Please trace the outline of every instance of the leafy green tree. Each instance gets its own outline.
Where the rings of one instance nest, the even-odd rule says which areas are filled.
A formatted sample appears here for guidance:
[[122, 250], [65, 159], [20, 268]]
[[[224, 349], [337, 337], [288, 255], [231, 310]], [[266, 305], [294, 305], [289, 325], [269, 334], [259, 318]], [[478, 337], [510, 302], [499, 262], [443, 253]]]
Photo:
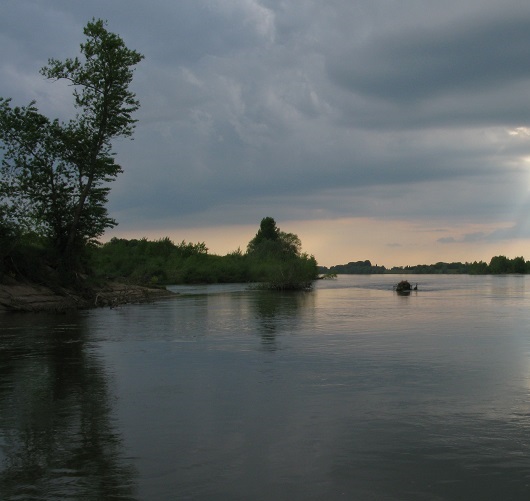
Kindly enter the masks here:
[[106, 205], [110, 182], [122, 171], [121, 166], [115, 163], [111, 144], [115, 138], [132, 136], [136, 120], [131, 116], [139, 107], [139, 103], [129, 88], [133, 75], [133, 67], [144, 58], [141, 54], [127, 48], [119, 35], [108, 32], [104, 21], [92, 19], [83, 30], [87, 41], [81, 45], [81, 58], [68, 59], [63, 62], [52, 58], [40, 73], [48, 79], [69, 81], [73, 88], [74, 107], [77, 111], [75, 118], [67, 122], [49, 119], [39, 113], [34, 101], [25, 107], [12, 107], [9, 99], [0, 98], [0, 141], [4, 150], [1, 175], [4, 181], [0, 187], [0, 207], [19, 207], [14, 217], [20, 226], [24, 224], [47, 237], [65, 267], [70, 270], [74, 268], [76, 258], [87, 243], [94, 241], [108, 228], [117, 224], [108, 215]]
[[526, 263], [524, 259], [524, 257], [517, 257], [512, 260], [512, 273], [522, 274], [526, 273]]
[[280, 230], [278, 239], [281, 245], [281, 252], [288, 255], [299, 256], [301, 251], [301, 242], [299, 238], [296, 234], [283, 232]]
[[472, 263], [467, 264], [467, 270], [469, 274], [487, 274], [488, 272], [488, 265], [486, 262], [482, 261], [476, 262], [478, 261], [475, 261]]
[[301, 253], [301, 242], [297, 235], [281, 231], [272, 217], [263, 218], [256, 236], [248, 243], [246, 256], [249, 261], [250, 276], [256, 281], [264, 282], [270, 288], [282, 290], [287, 289], [305, 289], [311, 287], [312, 281], [316, 279], [318, 275], [317, 263], [314, 257]]
[[502, 274], [510, 272], [510, 264], [509, 260], [506, 256], [500, 255], [502, 256], [495, 256], [491, 258], [489, 265], [489, 269], [490, 273], [495, 274]]
[[250, 253], [255, 252], [260, 245], [261, 244], [266, 241], [272, 241], [274, 242], [278, 240], [280, 231], [276, 224], [275, 220], [271, 217], [266, 217], [261, 220], [260, 227], [254, 238], [250, 241], [247, 247], [247, 252]]
[[277, 226], [275, 220], [271, 217], [262, 218], [259, 229], [254, 238], [249, 243], [247, 247], [247, 253], [250, 255], [259, 255], [262, 257], [272, 256], [273, 257], [280, 257], [299, 256], [301, 251], [301, 242], [296, 234], [283, 232]]
[[175, 248], [177, 252], [180, 256], [185, 257], [204, 255], [208, 254], [208, 249], [204, 242], [199, 242], [195, 244], [189, 242], [188, 244], [184, 239], [180, 244], [176, 245]]

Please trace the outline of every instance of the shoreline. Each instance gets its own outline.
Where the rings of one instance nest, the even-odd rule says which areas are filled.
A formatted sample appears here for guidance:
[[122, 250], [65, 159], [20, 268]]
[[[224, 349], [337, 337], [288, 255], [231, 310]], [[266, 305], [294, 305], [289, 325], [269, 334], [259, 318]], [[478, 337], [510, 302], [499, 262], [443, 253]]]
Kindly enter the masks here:
[[0, 313], [11, 312], [54, 312], [59, 313], [67, 311], [103, 307], [115, 307], [125, 304], [150, 302], [158, 299], [172, 297], [178, 295], [164, 288], [156, 288], [112, 282], [100, 287], [94, 287], [82, 292], [78, 290], [60, 287], [52, 287], [45, 285], [21, 282], [14, 282], [10, 284], [0, 284]]

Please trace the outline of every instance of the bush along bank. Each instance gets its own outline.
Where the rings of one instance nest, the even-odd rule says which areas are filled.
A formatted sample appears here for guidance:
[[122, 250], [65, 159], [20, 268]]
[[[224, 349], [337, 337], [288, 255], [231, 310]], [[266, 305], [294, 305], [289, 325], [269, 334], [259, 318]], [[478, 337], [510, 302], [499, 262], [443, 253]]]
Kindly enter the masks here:
[[314, 257], [302, 252], [300, 239], [294, 234], [281, 232], [272, 218], [264, 218], [256, 235], [249, 243], [245, 253], [239, 249], [224, 256], [210, 255], [205, 243], [190, 243], [185, 241], [175, 244], [167, 237], [154, 241], [143, 239], [138, 240], [114, 239], [96, 247], [92, 250], [90, 262], [96, 276], [102, 279], [109, 278], [147, 285], [214, 283], [258, 283], [267, 288], [281, 290], [301, 290], [309, 288], [318, 275], [317, 263]]

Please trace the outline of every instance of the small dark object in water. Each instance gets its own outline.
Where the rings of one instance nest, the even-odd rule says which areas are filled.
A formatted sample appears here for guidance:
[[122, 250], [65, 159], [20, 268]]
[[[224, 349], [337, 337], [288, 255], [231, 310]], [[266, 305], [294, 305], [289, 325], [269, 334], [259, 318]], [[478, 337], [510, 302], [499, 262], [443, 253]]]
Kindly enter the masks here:
[[417, 290], [417, 283], [413, 289], [411, 285], [407, 280], [403, 280], [393, 287], [398, 292], [409, 292], [412, 290]]

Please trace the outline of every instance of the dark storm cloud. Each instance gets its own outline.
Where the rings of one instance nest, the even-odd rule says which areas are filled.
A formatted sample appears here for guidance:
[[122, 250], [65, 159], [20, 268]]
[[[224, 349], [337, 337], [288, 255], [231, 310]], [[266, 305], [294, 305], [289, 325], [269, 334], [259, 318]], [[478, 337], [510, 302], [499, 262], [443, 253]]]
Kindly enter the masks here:
[[71, 88], [43, 81], [37, 71], [49, 58], [74, 56], [82, 39], [81, 29], [92, 16], [108, 19], [110, 29], [147, 57], [137, 68], [133, 88], [141, 102], [134, 142], [118, 141], [115, 146], [125, 171], [113, 185], [109, 207], [122, 225], [203, 224], [252, 223], [273, 209], [278, 218], [364, 217], [515, 222], [515, 204], [523, 202], [528, 179], [524, 158], [530, 156], [530, 69], [530, 8], [518, 2], [484, 0], [479, 2], [369, 1], [184, 0], [180, 1], [96, 0], [90, 2], [7, 0], [0, 22], [0, 84], [3, 95], [22, 105], [36, 98], [43, 112], [66, 116]]
[[395, 33], [378, 36], [359, 47], [343, 51], [329, 62], [329, 73], [336, 82], [347, 89], [384, 100], [409, 103], [450, 94], [472, 94], [490, 89], [510, 87], [519, 81], [530, 78], [530, 11], [522, 16], [481, 20], [475, 16], [440, 26], [427, 26], [414, 30], [404, 29]]
[[460, 16], [457, 6], [452, 17], [425, 16], [411, 21], [395, 24], [385, 32], [375, 31], [361, 41], [346, 42], [328, 52], [326, 68], [331, 80], [337, 85], [338, 93], [334, 98], [345, 110], [341, 118], [346, 122], [359, 127], [394, 128], [476, 126], [527, 124], [530, 116], [530, 101], [528, 94], [530, 75], [530, 8], [524, 7], [515, 9], [508, 2], [503, 9], [500, 3], [492, 9], [484, 6]]

